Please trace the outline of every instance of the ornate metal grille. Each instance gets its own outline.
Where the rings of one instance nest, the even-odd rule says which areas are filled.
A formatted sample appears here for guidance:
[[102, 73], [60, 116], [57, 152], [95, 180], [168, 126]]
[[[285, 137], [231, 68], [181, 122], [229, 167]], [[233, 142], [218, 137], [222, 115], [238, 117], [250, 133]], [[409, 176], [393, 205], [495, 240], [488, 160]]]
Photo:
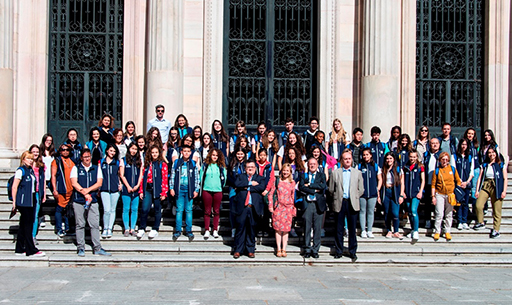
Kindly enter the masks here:
[[88, 139], [88, 131], [91, 127], [96, 125], [103, 114], [108, 113], [115, 117], [117, 123], [121, 121], [122, 110], [123, 16], [124, 0], [50, 0], [49, 66], [49, 98], [48, 131], [54, 135], [56, 141], [64, 140], [67, 129], [73, 127], [77, 129], [82, 141]]
[[228, 122], [228, 126], [233, 127], [238, 120], [243, 120], [251, 127], [256, 126], [261, 120], [275, 127], [283, 126], [287, 117], [293, 118], [297, 126], [306, 125], [309, 117], [316, 113], [316, 105], [314, 95], [314, 32], [316, 3], [311, 0], [227, 0], [225, 6], [226, 13], [225, 34], [224, 81], [224, 107], [226, 107], [224, 122]]
[[483, 26], [484, 7], [483, 0], [417, 0], [417, 37], [416, 88], [416, 122], [417, 128], [423, 124], [432, 127], [431, 130], [439, 130], [443, 122], [449, 122], [452, 126], [452, 130], [457, 134], [462, 134], [467, 127], [475, 127], [478, 133], [482, 125], [482, 95], [483, 39], [484, 35]]

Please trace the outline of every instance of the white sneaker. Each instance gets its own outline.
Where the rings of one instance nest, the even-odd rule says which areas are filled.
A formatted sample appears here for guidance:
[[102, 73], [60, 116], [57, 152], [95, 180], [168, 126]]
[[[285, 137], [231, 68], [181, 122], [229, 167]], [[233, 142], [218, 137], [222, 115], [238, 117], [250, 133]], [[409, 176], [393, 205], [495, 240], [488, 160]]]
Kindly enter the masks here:
[[148, 238], [151, 239], [152, 239], [158, 236], [158, 231], [154, 230], [151, 230], [148, 235]]
[[36, 257], [43, 257], [47, 255], [44, 253], [45, 252], [39, 251], [31, 256]]
[[142, 229], [143, 230], [139, 229], [137, 233], [136, 237], [139, 239], [143, 238], [145, 234], [145, 231]]
[[414, 231], [412, 234], [412, 238], [413, 240], [417, 240], [419, 239], [419, 235], [418, 231]]
[[102, 238], [105, 239], [107, 238], [108, 234], [108, 230], [106, 229], [104, 229], [101, 235]]
[[458, 230], [463, 230], [463, 224], [461, 223], [459, 223], [457, 227]]
[[213, 233], [213, 237], [215, 238], [219, 238], [219, 235], [217, 230], [214, 230]]
[[45, 228], [46, 224], [45, 222], [41, 222], [40, 224], [40, 228]]
[[368, 236], [366, 231], [362, 231], [361, 234], [361, 238], [367, 238]]
[[463, 224], [463, 229], [465, 230], [469, 230], [470, 228], [468, 224], [466, 223]]
[[368, 231], [367, 233], [367, 237], [370, 238], [374, 238], [374, 236], [372, 232], [373, 231]]
[[210, 234], [209, 230], [207, 230], [205, 231], [203, 236], [206, 241], [210, 236]]

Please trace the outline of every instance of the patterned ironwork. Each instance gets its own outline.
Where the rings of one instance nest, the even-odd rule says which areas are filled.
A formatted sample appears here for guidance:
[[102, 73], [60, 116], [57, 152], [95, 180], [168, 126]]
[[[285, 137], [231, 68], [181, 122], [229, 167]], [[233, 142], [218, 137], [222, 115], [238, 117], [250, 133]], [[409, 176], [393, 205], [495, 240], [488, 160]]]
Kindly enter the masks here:
[[64, 140], [67, 129], [71, 127], [78, 129], [82, 141], [88, 139], [88, 131], [91, 127], [96, 125], [103, 114], [108, 113], [115, 117], [117, 123], [121, 121], [122, 110], [123, 18], [124, 0], [50, 0], [49, 66], [49, 98], [48, 131], [53, 134], [58, 142]]
[[483, 32], [484, 5], [483, 0], [417, 0], [417, 38], [416, 73], [416, 126], [427, 125], [432, 127], [434, 131], [439, 131], [443, 122], [449, 122], [456, 134], [460, 134], [468, 127], [473, 127], [480, 131], [482, 126], [482, 115], [483, 91], [481, 86], [483, 75]]
[[282, 127], [287, 116], [293, 118], [298, 126], [305, 126], [309, 117], [315, 114], [317, 105], [313, 102], [314, 90], [314, 50], [315, 2], [310, 0], [230, 0], [225, 2], [226, 22], [226, 34], [225, 44], [227, 50], [224, 61], [224, 104], [227, 110], [224, 120], [232, 128], [238, 120], [243, 120], [251, 127], [255, 127], [261, 120], [275, 127]]

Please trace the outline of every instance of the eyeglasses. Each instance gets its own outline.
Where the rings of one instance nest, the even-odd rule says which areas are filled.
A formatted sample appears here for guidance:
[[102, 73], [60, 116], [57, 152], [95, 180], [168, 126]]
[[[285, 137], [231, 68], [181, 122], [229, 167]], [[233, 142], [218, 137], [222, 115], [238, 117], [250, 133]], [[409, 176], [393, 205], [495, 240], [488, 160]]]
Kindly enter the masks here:
[[62, 149], [60, 150], [61, 152], [68, 151], [69, 152], [71, 150], [67, 149]]

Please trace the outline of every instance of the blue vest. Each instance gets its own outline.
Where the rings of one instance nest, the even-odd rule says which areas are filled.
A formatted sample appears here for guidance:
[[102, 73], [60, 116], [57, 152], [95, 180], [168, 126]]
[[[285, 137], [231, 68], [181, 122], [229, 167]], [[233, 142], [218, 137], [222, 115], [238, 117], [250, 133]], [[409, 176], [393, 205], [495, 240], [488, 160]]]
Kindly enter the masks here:
[[[86, 170], [82, 163], [76, 166], [77, 170], [77, 174], [78, 176], [77, 181], [80, 186], [84, 188], [88, 188], [97, 183], [98, 167], [97, 165], [92, 164], [88, 172]], [[75, 190], [73, 196], [73, 201], [81, 204], [85, 204], [85, 196], [79, 192]], [[97, 202], [97, 191], [95, 191], [89, 194], [92, 196], [92, 201], [93, 203]]]
[[[16, 197], [16, 206], [21, 207], [34, 207], [34, 193], [32, 193], [32, 189], [36, 181], [32, 177], [35, 175], [32, 168], [28, 168], [24, 165], [18, 168], [22, 170], [23, 174], [18, 187]], [[44, 180], [42, 182], [44, 185]]]
[[[339, 142], [335, 143], [333, 141], [332, 145], [329, 145], [328, 154], [331, 156], [333, 156], [334, 152], [333, 146], [335, 145], [337, 146], [338, 158], [339, 159], [342, 153], [345, 149], [345, 143], [343, 142], [337, 141]], [[329, 134], [331, 137], [332, 132], [330, 132]]]
[[[262, 176], [265, 178], [265, 188], [267, 187], [270, 180], [270, 175], [274, 174], [274, 172], [272, 170], [272, 166], [271, 164], [267, 164], [264, 169], [263, 172]], [[257, 172], [259, 175], [259, 165], [257, 165]]]
[[409, 153], [407, 150], [403, 149], [400, 151], [394, 150], [395, 156], [396, 156], [398, 165], [403, 168], [404, 167], [405, 167], [409, 160]]
[[480, 165], [479, 154], [479, 149], [475, 148], [475, 147], [472, 141], [470, 147], [470, 155], [472, 156], [474, 164], [474, 168], [480, 168], [481, 163]]
[[[57, 165], [56, 182], [57, 193], [63, 195], [67, 193], [67, 189], [64, 174], [62, 158], [61, 156], [55, 158], [55, 161]], [[75, 165], [74, 161], [72, 165]]]
[[[219, 168], [220, 175], [221, 185], [224, 186], [226, 182], [226, 177], [225, 173], [226, 169], [223, 167], [218, 166]], [[204, 184], [205, 179], [207, 170], [208, 170], [208, 164], [204, 163], [202, 166], [203, 175], [201, 178], [201, 180], [200, 185], [203, 186]], [[202, 186], [201, 189], [202, 191]]]
[[[138, 167], [134, 164], [128, 164], [126, 161], [126, 157], [124, 157], [123, 160], [125, 166], [124, 175], [125, 178], [130, 186], [131, 188], [135, 187], [140, 177], [140, 167]], [[128, 191], [125, 185], [123, 183], [122, 194], [122, 195], [134, 197], [138, 196], [138, 192], [136, 192], [128, 193]]]
[[214, 145], [215, 148], [219, 149], [223, 153], [225, 158], [227, 159], [227, 150], [228, 144], [224, 141], [221, 140], [221, 135], [215, 134], [213, 135], [212, 136], [212, 141]]
[[[492, 165], [494, 172], [494, 179], [496, 187], [495, 191], [495, 195], [497, 199], [501, 198], [501, 195], [504, 190], [504, 179], [502, 169], [503, 171], [503, 163], [500, 164], [494, 163]], [[487, 171], [489, 165], [488, 163], [484, 163], [483, 165], [482, 163], [482, 169], [483, 171], [482, 176], [484, 179], [481, 179], [480, 184], [478, 188], [480, 190], [485, 179], [486, 171]]]
[[[195, 187], [196, 171], [197, 167], [195, 162], [190, 158], [186, 163], [188, 175], [188, 191], [189, 199], [192, 199], [194, 196]], [[180, 192], [180, 183], [181, 169], [182, 165], [185, 165], [185, 162], [181, 157], [174, 162], [172, 170], [174, 171], [174, 189], [176, 198]]]
[[[152, 162], [153, 171], [152, 169], [153, 187], [153, 198], [159, 198], [162, 191], [162, 179], [168, 179], [168, 177], [162, 177], [162, 162], [157, 161], [153, 161], [155, 162]], [[149, 169], [149, 166], [148, 168], [144, 168], [143, 185], [143, 191], [145, 195], [147, 185], [147, 181]]]
[[102, 171], [103, 177], [103, 182], [100, 191], [104, 192], [115, 193], [119, 191], [119, 160], [114, 160], [113, 159], [111, 163], [107, 163], [106, 158], [102, 158], [100, 162], [100, 166]]
[[246, 173], [245, 166], [245, 162], [241, 162], [243, 163], [238, 163], [232, 170], [228, 172], [228, 185], [230, 186], [229, 193], [229, 198], [231, 198], [236, 195], [236, 192], [234, 187], [234, 183], [237, 179], [238, 175]]
[[83, 149], [83, 148], [82, 144], [78, 143], [75, 145], [73, 145], [69, 140], [64, 143], [68, 144], [72, 147], [72, 151], [70, 153], [70, 157], [72, 161], [76, 164], [79, 164], [81, 161], [81, 152]]
[[168, 146], [167, 155], [166, 153], [166, 158], [168, 162], [168, 163], [172, 163], [172, 157], [173, 153], [175, 150], [179, 153], [178, 149], [173, 148]]
[[[424, 163], [426, 176], [432, 171], [434, 171], [437, 167], [438, 169], [438, 160], [439, 156], [441, 153], [441, 151], [438, 151], [438, 152], [434, 154], [435, 160], [436, 158], [435, 166], [433, 169], [429, 168], [429, 165], [431, 157], [431, 153], [428, 151], [426, 151], [424, 157]], [[428, 179], [426, 179], [426, 184], [428, 183]]]
[[42, 200], [43, 196], [44, 196], [46, 188], [45, 189], [46, 184], [45, 177], [45, 171], [44, 167], [40, 167], [39, 170], [38, 179], [39, 183], [38, 192], [40, 200]]
[[408, 199], [410, 199], [415, 198], [418, 194], [421, 187], [421, 167], [416, 164], [415, 164], [412, 170], [411, 170], [409, 166], [404, 166], [403, 169], [404, 173], [405, 193]]
[[187, 134], [191, 134], [193, 133], [193, 129], [190, 127], [186, 127], [182, 128], [178, 128], [179, 134], [181, 139], [182, 138]]
[[[458, 173], [461, 180], [466, 182], [471, 174], [471, 164], [473, 159], [471, 154], [469, 155], [464, 157], [464, 158], [461, 156], [457, 156], [455, 157], [456, 169]], [[471, 188], [471, 180], [469, 184], [466, 188]]]
[[376, 162], [372, 167], [368, 163], [362, 164], [362, 163], [357, 166], [362, 174], [364, 186], [364, 193], [362, 198], [374, 198], [378, 196], [378, 192], [377, 188], [378, 184], [378, 179], [377, 177], [379, 168]]
[[[392, 192], [392, 196], [394, 196], [390, 199], [392, 200], [397, 204], [399, 203], [399, 199], [401, 192], [401, 187], [400, 182], [398, 185], [394, 185], [393, 183]], [[386, 194], [385, 189], [386, 191], [385, 183], [386, 177], [383, 176], [383, 187], [381, 187], [381, 198], [382, 202], [384, 201], [386, 197]], [[400, 174], [400, 169], [401, 169], [398, 165], [397, 167], [397, 173]], [[391, 171], [392, 178], [393, 176], [393, 181], [395, 181], [394, 173], [392, 172]]]
[[371, 149], [371, 151], [373, 159], [377, 164], [380, 168], [382, 168], [384, 164], [384, 158], [385, 154], [387, 151], [387, 147], [385, 143], [381, 142], [375, 142], [371, 141], [364, 146]]
[[279, 144], [282, 146], [286, 145], [286, 144], [288, 140], [289, 134], [289, 133], [285, 131], [284, 131], [280, 133], [280, 139], [282, 143]]
[[[454, 136], [453, 138], [451, 134], [449, 137], [450, 154], [452, 155], [456, 155], [457, 150], [456, 139]], [[442, 136], [439, 136], [438, 139], [440, 143], [440, 145], [443, 141], [443, 140]]]

